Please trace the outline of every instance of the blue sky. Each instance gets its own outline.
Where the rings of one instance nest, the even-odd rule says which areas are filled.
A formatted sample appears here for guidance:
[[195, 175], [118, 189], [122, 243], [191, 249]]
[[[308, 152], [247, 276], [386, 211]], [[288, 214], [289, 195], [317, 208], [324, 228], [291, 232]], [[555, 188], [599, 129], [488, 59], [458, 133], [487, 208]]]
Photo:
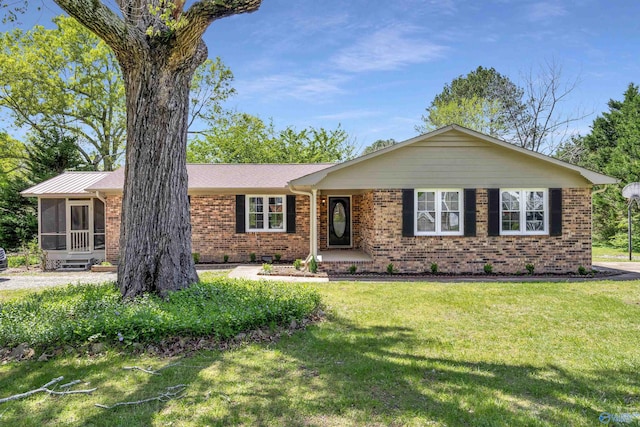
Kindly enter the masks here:
[[[584, 134], [596, 116], [606, 110], [609, 98], [620, 99], [629, 82], [640, 83], [640, 1], [563, 0], [559, 1], [489, 0], [475, 1], [383, 0], [264, 0], [259, 11], [214, 22], [205, 35], [210, 57], [220, 56], [235, 74], [234, 86], [239, 93], [228, 104], [237, 110], [273, 119], [277, 128], [290, 125], [300, 128], [311, 126], [333, 129], [340, 123], [360, 149], [378, 139], [393, 138], [400, 141], [414, 136], [424, 110], [445, 83], [480, 66], [493, 67], [519, 84], [523, 73], [534, 72], [546, 61], [554, 61], [561, 66], [565, 80], [579, 79], [579, 86], [560, 107], [568, 114], [584, 111], [594, 113], [574, 126]], [[41, 12], [31, 11], [23, 21], [45, 25], [60, 11], [52, 2], [46, 2]]]

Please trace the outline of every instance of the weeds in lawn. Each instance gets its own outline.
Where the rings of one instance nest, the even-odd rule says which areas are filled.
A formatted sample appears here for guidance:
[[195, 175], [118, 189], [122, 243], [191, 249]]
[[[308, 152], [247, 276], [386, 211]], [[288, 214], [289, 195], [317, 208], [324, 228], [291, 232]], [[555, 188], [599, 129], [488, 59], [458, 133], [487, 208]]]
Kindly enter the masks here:
[[209, 281], [195, 284], [187, 289], [171, 293], [165, 301], [153, 295], [145, 295], [133, 301], [123, 301], [115, 285], [111, 283], [96, 285], [71, 285], [28, 295], [22, 299], [3, 302], [0, 306], [0, 347], [8, 348], [24, 343], [41, 348], [81, 344], [90, 341], [103, 341], [107, 343], [129, 345], [134, 343], [155, 341], [172, 336], [213, 336], [223, 339], [232, 337], [240, 332], [265, 325], [287, 323], [294, 319], [300, 320], [318, 307], [320, 300], [318, 293], [302, 285], [273, 282], [255, 282], [214, 276]]

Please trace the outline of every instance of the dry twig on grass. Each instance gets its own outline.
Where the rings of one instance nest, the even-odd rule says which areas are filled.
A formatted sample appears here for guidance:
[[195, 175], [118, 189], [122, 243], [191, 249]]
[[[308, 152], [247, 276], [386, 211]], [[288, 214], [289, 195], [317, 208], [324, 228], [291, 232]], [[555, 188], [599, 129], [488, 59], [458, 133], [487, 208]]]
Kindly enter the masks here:
[[126, 366], [122, 368], [125, 370], [138, 370], [145, 373], [153, 375], [160, 375], [159, 372], [152, 370], [143, 368], [136, 366]]
[[165, 392], [157, 396], [152, 397], [135, 401], [119, 402], [109, 406], [101, 404], [95, 404], [95, 406], [105, 409], [112, 409], [121, 406], [125, 406], [136, 405], [153, 401], [157, 401], [164, 402], [171, 400], [178, 399], [184, 396], [184, 392], [187, 386], [186, 384], [179, 384], [179, 385], [167, 387]]
[[[97, 388], [82, 390], [73, 390], [59, 391], [51, 390], [49, 387], [62, 381], [65, 378], [62, 376], [51, 380], [51, 381], [36, 389], [27, 392], [14, 395], [4, 398], [0, 398], [0, 403], [21, 399], [32, 395], [41, 392], [45, 392], [51, 395], [58, 395], [81, 394], [87, 394], [91, 393], [97, 389]], [[81, 382], [80, 380], [76, 380], [59, 387], [64, 388], [68, 388], [72, 386]]]

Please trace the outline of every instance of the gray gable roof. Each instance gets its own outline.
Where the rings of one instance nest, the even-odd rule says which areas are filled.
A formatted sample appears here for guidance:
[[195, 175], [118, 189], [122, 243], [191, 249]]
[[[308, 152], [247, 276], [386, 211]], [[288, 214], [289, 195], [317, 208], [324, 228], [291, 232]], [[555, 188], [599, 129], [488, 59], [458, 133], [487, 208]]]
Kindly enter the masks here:
[[[189, 180], [189, 189], [195, 191], [240, 189], [260, 191], [265, 190], [288, 190], [287, 184], [291, 180], [323, 169], [334, 165], [328, 162], [318, 164], [191, 164], [187, 165]], [[21, 194], [26, 197], [49, 196], [85, 196], [97, 192], [122, 192], [124, 184], [124, 167], [112, 172], [66, 172], [51, 179], [25, 190]]]
[[[289, 181], [295, 178], [322, 170], [333, 165], [329, 163], [319, 164], [188, 164], [187, 168], [189, 180], [188, 188], [195, 191], [233, 189], [280, 189], [285, 190]], [[124, 168], [120, 168], [103, 179], [92, 184], [87, 189], [91, 191], [122, 191], [124, 184]]]
[[101, 180], [109, 176], [111, 172], [81, 172], [69, 171], [34, 186], [21, 192], [21, 195], [27, 197], [65, 195], [86, 195], [90, 194], [86, 189]]

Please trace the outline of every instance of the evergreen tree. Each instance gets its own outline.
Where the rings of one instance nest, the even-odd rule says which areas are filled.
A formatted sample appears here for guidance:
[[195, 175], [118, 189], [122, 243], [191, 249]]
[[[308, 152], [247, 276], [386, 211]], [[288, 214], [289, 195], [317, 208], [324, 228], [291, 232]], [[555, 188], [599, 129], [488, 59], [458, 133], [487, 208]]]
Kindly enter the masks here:
[[[620, 184], [610, 186], [603, 192], [593, 196], [594, 211], [593, 221], [594, 239], [598, 242], [606, 243], [619, 247], [627, 247], [627, 210], [628, 202], [621, 194], [622, 188], [628, 183], [640, 181], [640, 94], [638, 86], [631, 83], [625, 92], [623, 101], [609, 100], [609, 110], [594, 120], [591, 133], [583, 138], [576, 139], [571, 149], [566, 149], [565, 152], [578, 153], [581, 165], [614, 177], [620, 180]], [[634, 239], [636, 249], [640, 249], [640, 226], [635, 226]], [[634, 224], [640, 224], [640, 214], [636, 208], [634, 215]]]

